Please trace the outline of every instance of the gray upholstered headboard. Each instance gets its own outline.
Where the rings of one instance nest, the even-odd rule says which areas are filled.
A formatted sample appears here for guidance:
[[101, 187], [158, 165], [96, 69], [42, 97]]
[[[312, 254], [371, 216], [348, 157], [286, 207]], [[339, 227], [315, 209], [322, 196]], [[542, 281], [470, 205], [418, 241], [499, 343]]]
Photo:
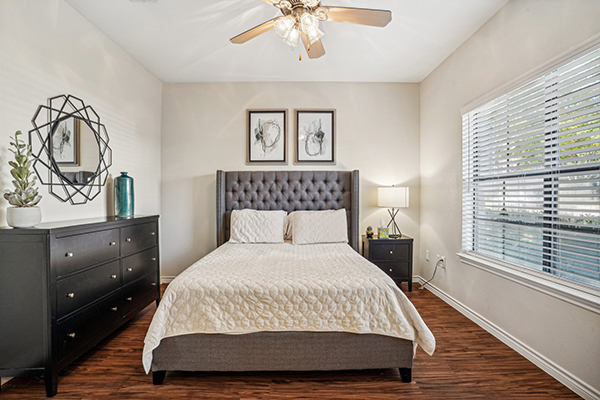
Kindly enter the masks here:
[[217, 171], [217, 241], [218, 247], [229, 240], [230, 222], [231, 211], [236, 209], [281, 210], [288, 212], [300, 210], [330, 210], [345, 208], [347, 213], [349, 244], [358, 252], [359, 196], [359, 170], [349, 171]]

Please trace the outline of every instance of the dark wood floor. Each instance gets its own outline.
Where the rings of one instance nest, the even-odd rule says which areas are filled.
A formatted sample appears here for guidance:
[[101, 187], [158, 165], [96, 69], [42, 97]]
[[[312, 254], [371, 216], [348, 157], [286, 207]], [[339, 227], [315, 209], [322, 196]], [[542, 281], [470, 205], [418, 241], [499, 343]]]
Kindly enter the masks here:
[[[419, 349], [413, 371], [413, 383], [402, 383], [397, 370], [344, 371], [340, 372], [262, 373], [169, 373], [163, 386], [152, 386], [151, 375], [144, 374], [141, 362], [143, 340], [155, 309], [152, 304], [137, 317], [78, 360], [60, 375], [57, 399], [179, 399], [183, 398], [214, 399], [359, 399], [552, 399], [579, 398], [574, 393], [463, 316], [427, 290], [414, 290], [409, 296], [436, 337], [438, 347], [432, 358]], [[16, 378], [1, 387], [0, 399], [45, 399], [43, 379], [34, 378]]]

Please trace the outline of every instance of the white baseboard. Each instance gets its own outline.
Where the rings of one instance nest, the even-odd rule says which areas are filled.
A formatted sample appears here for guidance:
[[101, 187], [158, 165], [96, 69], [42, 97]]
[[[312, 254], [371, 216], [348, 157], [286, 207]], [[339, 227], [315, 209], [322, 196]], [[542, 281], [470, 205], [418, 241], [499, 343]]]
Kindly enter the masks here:
[[[600, 390], [596, 389], [564, 369], [515, 337], [449, 295], [430, 283], [424, 287], [465, 316], [514, 350], [583, 398], [587, 400], [596, 400], [600, 399]], [[413, 276], [413, 281], [422, 284], [426, 281], [421, 276]]]
[[174, 280], [175, 278], [175, 276], [161, 276], [161, 284], [167, 284]]

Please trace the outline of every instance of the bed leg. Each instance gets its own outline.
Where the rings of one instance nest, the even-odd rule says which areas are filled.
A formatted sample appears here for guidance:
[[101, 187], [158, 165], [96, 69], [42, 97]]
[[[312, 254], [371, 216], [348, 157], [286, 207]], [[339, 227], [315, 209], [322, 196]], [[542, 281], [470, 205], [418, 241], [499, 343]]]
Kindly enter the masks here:
[[166, 375], [166, 371], [152, 371], [153, 383], [155, 385], [162, 385], [165, 379]]
[[399, 370], [402, 381], [407, 383], [411, 382], [412, 378], [412, 369], [410, 368], [399, 368]]

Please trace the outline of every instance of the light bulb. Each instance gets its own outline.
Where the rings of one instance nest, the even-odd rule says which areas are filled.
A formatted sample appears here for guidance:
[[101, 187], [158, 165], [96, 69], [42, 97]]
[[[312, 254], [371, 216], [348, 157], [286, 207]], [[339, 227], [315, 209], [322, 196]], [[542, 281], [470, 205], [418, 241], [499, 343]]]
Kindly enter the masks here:
[[298, 30], [294, 28], [292, 29], [291, 29], [286, 37], [284, 37], [284, 42], [289, 45], [293, 47], [297, 47], [300, 35]]
[[294, 17], [290, 15], [282, 17], [275, 20], [274, 24], [274, 28], [277, 34], [281, 37], [285, 39], [289, 34], [291, 30], [294, 30], [294, 25], [297, 23]]

